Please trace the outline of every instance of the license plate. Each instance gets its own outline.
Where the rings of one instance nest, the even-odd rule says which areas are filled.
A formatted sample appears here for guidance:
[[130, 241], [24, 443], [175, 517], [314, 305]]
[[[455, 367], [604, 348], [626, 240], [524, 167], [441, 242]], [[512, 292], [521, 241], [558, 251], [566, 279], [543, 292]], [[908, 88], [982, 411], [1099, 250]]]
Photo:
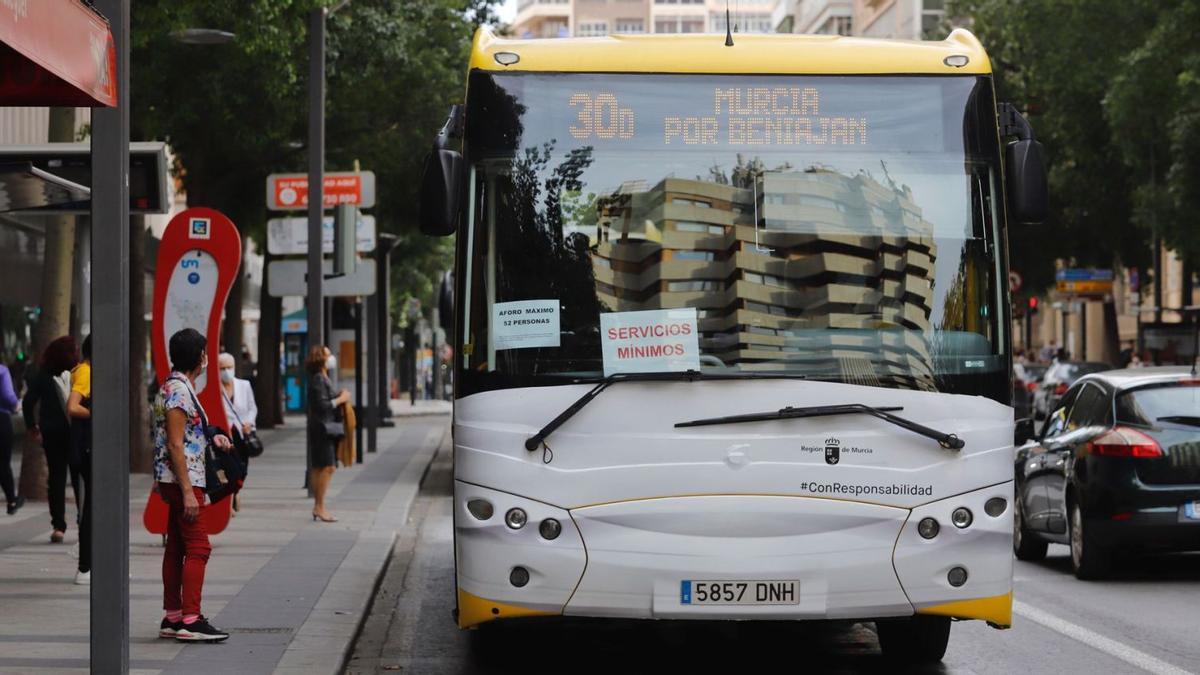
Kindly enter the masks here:
[[681, 582], [680, 599], [682, 605], [799, 605], [799, 580], [685, 580]]
[[1194, 501], [1183, 504], [1183, 510], [1185, 519], [1190, 520], [1200, 520], [1200, 501]]

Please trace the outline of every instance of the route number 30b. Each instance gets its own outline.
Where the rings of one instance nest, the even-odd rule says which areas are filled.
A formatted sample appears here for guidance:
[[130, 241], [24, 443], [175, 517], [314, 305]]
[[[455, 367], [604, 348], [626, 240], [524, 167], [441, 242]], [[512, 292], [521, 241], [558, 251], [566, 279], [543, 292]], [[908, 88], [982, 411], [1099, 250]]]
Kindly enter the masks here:
[[601, 139], [631, 139], [635, 133], [635, 117], [632, 109], [619, 107], [617, 99], [612, 93], [602, 93], [595, 96], [578, 92], [569, 98], [569, 106], [577, 108], [577, 125], [572, 125], [569, 130], [575, 139], [586, 140], [594, 136]]

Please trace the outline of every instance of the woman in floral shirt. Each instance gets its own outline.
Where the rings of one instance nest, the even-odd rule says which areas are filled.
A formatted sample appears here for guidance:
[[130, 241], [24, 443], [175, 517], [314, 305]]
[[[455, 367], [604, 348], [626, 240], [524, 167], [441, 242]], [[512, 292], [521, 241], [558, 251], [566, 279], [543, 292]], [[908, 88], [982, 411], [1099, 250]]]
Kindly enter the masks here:
[[[209, 441], [205, 432], [206, 417], [195, 393], [195, 382], [207, 367], [206, 338], [194, 329], [184, 329], [171, 336], [168, 349], [173, 371], [160, 388], [152, 411], [155, 452], [154, 473], [157, 489], [169, 506], [168, 528], [163, 567], [164, 597], [164, 613], [159, 632], [159, 636], [183, 641], [216, 642], [227, 638], [228, 634], [212, 626], [200, 612], [204, 575], [211, 548], [201, 515], [205, 498], [205, 459]], [[226, 436], [215, 436], [213, 442], [221, 451], [227, 451], [232, 445]]]

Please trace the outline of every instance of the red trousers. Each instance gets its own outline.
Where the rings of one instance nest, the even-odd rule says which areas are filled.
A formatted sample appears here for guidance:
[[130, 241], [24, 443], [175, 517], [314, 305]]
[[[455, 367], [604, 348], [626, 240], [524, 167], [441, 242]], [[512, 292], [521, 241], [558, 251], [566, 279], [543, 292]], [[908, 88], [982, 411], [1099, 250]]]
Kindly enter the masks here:
[[[181, 610], [185, 616], [200, 614], [202, 591], [206, 566], [212, 549], [201, 517], [188, 522], [184, 517], [183, 494], [178, 484], [159, 482], [158, 487], [161, 495], [169, 506], [167, 537], [162, 566], [162, 575], [164, 587], [164, 610], [169, 611]], [[192, 487], [193, 492], [199, 504], [201, 514], [205, 508], [205, 495], [202, 488]]]

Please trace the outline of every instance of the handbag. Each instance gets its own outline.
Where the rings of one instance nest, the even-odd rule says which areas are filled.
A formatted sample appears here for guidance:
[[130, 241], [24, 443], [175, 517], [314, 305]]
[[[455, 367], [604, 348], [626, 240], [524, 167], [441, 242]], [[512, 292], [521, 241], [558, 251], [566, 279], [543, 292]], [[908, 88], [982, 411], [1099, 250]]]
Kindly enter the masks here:
[[222, 388], [222, 395], [237, 420], [237, 427], [234, 431], [233, 442], [240, 452], [249, 458], [255, 458], [261, 456], [264, 450], [264, 445], [253, 428], [248, 434], [243, 434], [241, 430], [244, 424], [229, 398], [225, 394]]
[[[204, 490], [209, 497], [211, 503], [216, 503], [229, 496], [238, 492], [246, 476], [245, 469], [240, 460], [235, 454], [217, 450], [214, 440], [217, 436], [229, 436], [219, 427], [209, 425], [206, 415], [190, 385], [184, 383], [201, 419], [202, 428], [207, 442], [205, 452], [205, 472], [206, 484]], [[168, 378], [177, 380], [183, 382], [182, 378]]]
[[328, 421], [322, 423], [325, 435], [332, 439], [339, 439], [345, 436], [345, 432], [344, 423], [336, 421]]

